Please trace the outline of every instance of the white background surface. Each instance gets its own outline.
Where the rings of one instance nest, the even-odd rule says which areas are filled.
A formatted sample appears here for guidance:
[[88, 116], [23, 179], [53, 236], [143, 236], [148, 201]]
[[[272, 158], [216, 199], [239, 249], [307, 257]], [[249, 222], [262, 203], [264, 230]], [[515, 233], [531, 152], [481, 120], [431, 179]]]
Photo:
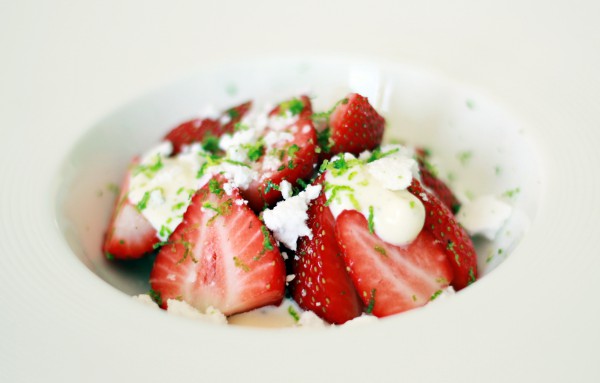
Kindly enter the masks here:
[[[217, 381], [498, 381], [599, 381], [600, 307], [596, 291], [599, 272], [598, 182], [600, 130], [600, 3], [593, 1], [372, 1], [237, 2], [91, 1], [0, 2], [0, 284], [0, 381], [12, 381]], [[130, 304], [127, 298], [97, 278], [69, 254], [50, 218], [53, 213], [49, 193], [60, 161], [89, 125], [126, 101], [215, 63], [265, 55], [340, 52], [404, 62], [436, 71], [480, 89], [493, 96], [530, 126], [539, 148], [545, 175], [544, 191], [535, 225], [514, 256], [475, 289], [432, 309], [433, 313], [409, 313], [396, 320], [357, 330], [301, 333], [205, 328]]]

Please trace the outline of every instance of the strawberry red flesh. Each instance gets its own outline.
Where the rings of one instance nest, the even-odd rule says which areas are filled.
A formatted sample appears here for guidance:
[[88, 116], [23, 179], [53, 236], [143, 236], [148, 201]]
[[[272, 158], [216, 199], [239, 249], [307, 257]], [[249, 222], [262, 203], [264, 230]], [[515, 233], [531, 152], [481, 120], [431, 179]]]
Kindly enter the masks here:
[[182, 299], [202, 311], [211, 305], [227, 315], [246, 311], [269, 304], [279, 304], [284, 296], [285, 276], [285, 268], [283, 260], [273, 238], [251, 209], [239, 202], [241, 198], [236, 188], [228, 196], [223, 189], [224, 178], [217, 176], [195, 194], [181, 224], [177, 228], [157, 255], [150, 279], [151, 287], [161, 297], [164, 308], [168, 299]]
[[[279, 157], [280, 163], [276, 169], [268, 170], [261, 170], [266, 153], [259, 159], [255, 165], [259, 172], [258, 180], [253, 181], [247, 189], [243, 191], [243, 195], [248, 201], [250, 206], [257, 212], [262, 210], [266, 207], [272, 206], [282, 198], [279, 190], [279, 184], [285, 180], [297, 187], [299, 180], [306, 180], [312, 176], [318, 160], [316, 131], [312, 121], [309, 117], [312, 113], [312, 108], [308, 97], [303, 96], [298, 99], [294, 99], [296, 108], [293, 112], [299, 117], [296, 121], [283, 129], [284, 132], [288, 132], [294, 137], [290, 140], [277, 144], [274, 149]], [[286, 105], [286, 101], [270, 112], [271, 117], [281, 112], [281, 105]], [[264, 134], [268, 134], [272, 129], [268, 127]]]
[[[163, 138], [173, 143], [173, 155], [178, 154], [184, 145], [188, 145], [197, 142], [202, 142], [211, 136], [217, 138], [221, 137], [224, 133], [232, 133], [236, 125], [250, 109], [252, 104], [251, 102], [247, 102], [226, 110], [218, 120], [208, 118], [202, 119], [194, 119], [184, 122], [173, 129]], [[226, 124], [221, 124], [220, 120], [227, 120]]]
[[367, 98], [355, 93], [353, 93], [343, 100], [339, 102], [329, 117], [329, 130], [321, 134], [324, 156], [329, 157], [336, 154], [347, 152], [357, 155], [366, 150], [372, 150], [381, 144], [385, 125], [385, 121], [369, 103]]
[[128, 199], [129, 186], [131, 175], [131, 169], [139, 162], [135, 158], [129, 169], [121, 186], [120, 193], [116, 201], [107, 231], [104, 238], [103, 251], [108, 258], [125, 259], [136, 259], [140, 258], [153, 250], [153, 245], [159, 241], [156, 230], [149, 222]]
[[421, 149], [417, 149], [416, 152], [423, 185], [428, 188], [431, 192], [437, 196], [440, 201], [446, 205], [452, 212], [456, 214], [460, 208], [460, 203], [449, 187], [436, 175], [436, 170], [429, 164], [427, 151]]
[[330, 210], [325, 204], [326, 200], [323, 192], [309, 207], [307, 224], [313, 234], [313, 238], [305, 237], [300, 238], [296, 255], [292, 259], [292, 265], [295, 278], [291, 284], [293, 299], [305, 310], [311, 310], [323, 319], [330, 323], [341, 324], [360, 315], [362, 311], [361, 304], [347, 271], [342, 255], [335, 238], [335, 220]]
[[453, 274], [445, 253], [428, 232], [422, 231], [416, 239], [408, 245], [402, 247], [389, 244], [369, 231], [367, 220], [361, 213], [353, 210], [345, 210], [338, 216], [336, 226], [336, 236], [355, 287], [368, 312], [379, 317], [391, 315], [424, 305], [434, 297], [438, 291], [448, 286]]
[[477, 256], [471, 239], [463, 228], [456, 220], [451, 210], [439, 199], [434, 195], [425, 190], [421, 184], [414, 178], [412, 183], [408, 190], [422, 202], [425, 208], [426, 214], [425, 222], [423, 230], [429, 232], [444, 249], [454, 273], [454, 279], [451, 284], [456, 290], [460, 290], [476, 280], [477, 276]]

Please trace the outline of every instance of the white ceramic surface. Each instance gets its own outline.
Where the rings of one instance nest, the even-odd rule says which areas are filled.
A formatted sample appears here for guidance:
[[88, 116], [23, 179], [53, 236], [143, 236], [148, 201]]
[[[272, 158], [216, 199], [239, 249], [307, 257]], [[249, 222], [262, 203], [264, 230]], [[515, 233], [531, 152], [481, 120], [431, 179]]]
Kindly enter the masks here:
[[[362, 2], [310, 2], [283, 8], [280, 2], [182, 2], [180, 6], [158, 1], [107, 2], [26, 1], [3, 4], [0, 13], [0, 107], [0, 306], [0, 375], [3, 381], [282, 381], [487, 381], [600, 382], [597, 347], [600, 342], [600, 308], [596, 291], [599, 257], [595, 239], [600, 237], [597, 170], [600, 165], [598, 152], [600, 85], [597, 17], [600, 5], [593, 1], [434, 1], [430, 2], [376, 1], [367, 10]], [[222, 62], [247, 61], [249, 56], [283, 57], [289, 52], [304, 58], [319, 52], [335, 56], [340, 50], [373, 62], [410, 63], [412, 67], [442, 74], [474, 89], [520, 121], [538, 154], [541, 182], [537, 201], [524, 203], [536, 210], [529, 233], [506, 261], [482, 280], [453, 299], [367, 326], [331, 331], [281, 331], [205, 326], [141, 306], [90, 271], [65, 240], [57, 218], [57, 194], [63, 182], [57, 175], [69, 176], [67, 158], [79, 158], [71, 150], [101, 131], [97, 122], [135, 98], [191, 73], [214, 73]], [[147, 141], [115, 142], [117, 155], [102, 177], [113, 180], [129, 156], [157, 138], [161, 129], [193, 112], [192, 107], [168, 105], [168, 115], [161, 115], [159, 105], [146, 118], [158, 121]], [[133, 132], [124, 131], [121, 137], [133, 137]]]

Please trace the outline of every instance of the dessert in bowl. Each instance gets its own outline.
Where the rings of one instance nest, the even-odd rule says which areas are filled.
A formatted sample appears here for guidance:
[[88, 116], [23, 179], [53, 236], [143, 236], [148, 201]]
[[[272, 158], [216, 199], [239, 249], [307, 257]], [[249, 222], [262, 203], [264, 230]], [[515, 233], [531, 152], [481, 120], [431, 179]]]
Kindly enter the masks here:
[[[438, 77], [400, 66], [349, 65], [340, 60], [318, 60], [305, 66], [278, 60], [218, 70], [161, 90], [123, 108], [92, 128], [68, 157], [57, 207], [59, 223], [75, 254], [100, 277], [127, 294], [136, 295], [149, 292], [160, 306], [223, 322], [225, 314], [231, 323], [273, 324], [279, 316], [283, 325], [341, 323], [365, 316], [385, 317], [424, 305], [442, 295], [461, 290], [493, 270], [517, 244], [535, 210], [537, 187], [528, 176], [537, 171], [533, 152], [516, 123], [482, 97]], [[124, 179], [118, 198], [113, 189]]]

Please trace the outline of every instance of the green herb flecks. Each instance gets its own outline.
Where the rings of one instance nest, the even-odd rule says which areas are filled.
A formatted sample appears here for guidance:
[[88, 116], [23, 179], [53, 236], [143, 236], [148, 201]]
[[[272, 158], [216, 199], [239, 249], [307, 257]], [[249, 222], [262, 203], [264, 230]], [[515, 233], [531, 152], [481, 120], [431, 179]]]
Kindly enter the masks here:
[[271, 190], [275, 190], [279, 191], [280, 189], [280, 187], [276, 184], [271, 181], [272, 180], [267, 180], [267, 183], [265, 189], [265, 194], [270, 192]]
[[374, 232], [374, 210], [373, 206], [369, 206], [368, 225], [369, 231], [372, 235]]
[[508, 198], [512, 198], [515, 197], [519, 192], [520, 194], [520, 189], [518, 186], [517, 188], [505, 191], [502, 195]]
[[374, 248], [375, 251], [382, 255], [387, 257], [387, 254], [385, 248], [381, 246], [377, 245], [375, 245]]
[[455, 244], [451, 241], [449, 240], [447, 245], [446, 248], [449, 251], [454, 254], [456, 264], [460, 266], [460, 257], [458, 253], [456, 252], [455, 248]]
[[108, 252], [105, 252], [104, 254], [107, 260], [111, 261], [115, 259], [115, 257], [112, 253]]
[[442, 294], [442, 290], [436, 290], [438, 291], [434, 292], [430, 298], [430, 301], [432, 301], [436, 299], [436, 298]]
[[153, 178], [156, 173], [164, 166], [162, 161], [162, 157], [157, 153], [156, 158], [154, 163], [148, 165], [144, 164], [140, 164], [133, 169], [133, 175], [135, 176], [139, 174], [143, 174], [149, 179]]
[[233, 257], [235, 267], [239, 268], [245, 272], [249, 272], [250, 270], [249, 266], [244, 263], [241, 259], [236, 256]]
[[203, 140], [202, 143], [202, 147], [205, 151], [213, 153], [215, 153], [219, 151], [219, 138], [211, 134], [207, 134]]
[[377, 147], [371, 154], [369, 158], [367, 159], [367, 163], [369, 163], [375, 161], [393, 154], [399, 152], [400, 148], [395, 148], [386, 152], [382, 152], [380, 147]]
[[213, 178], [209, 182], [209, 188], [210, 192], [218, 196], [219, 196], [223, 195], [224, 191], [220, 186], [220, 182]]
[[157, 305], [162, 306], [163, 304], [161, 293], [152, 289], [149, 290], [148, 294], [151, 298]]
[[293, 116], [295, 116], [299, 114], [303, 111], [304, 107], [304, 103], [299, 99], [295, 98], [288, 101], [286, 101], [280, 104], [279, 109], [279, 115], [283, 116], [287, 114], [289, 112]]
[[474, 271], [472, 267], [469, 270], [469, 274], [468, 285], [472, 284], [476, 279]]
[[263, 244], [263, 251], [268, 251], [273, 250], [274, 247], [273, 246], [271, 242], [270, 235], [268, 230], [265, 225], [261, 226], [261, 231], [263, 235], [264, 239]]
[[374, 287], [371, 291], [371, 292], [368, 305], [364, 312], [367, 314], [371, 314], [373, 310], [375, 304], [375, 300], [376, 290]]
[[461, 165], [466, 166], [470, 161], [473, 155], [472, 151], [462, 151], [458, 153], [457, 152], [457, 157], [461, 164]]
[[150, 196], [150, 191], [146, 191], [143, 196], [141, 200], [137, 203], [136, 208], [139, 212], [141, 212], [145, 209], [146, 209]]
[[246, 149], [249, 160], [253, 162], [257, 161], [264, 153], [264, 144], [262, 140], [262, 138], [255, 143], [253, 144], [246, 144], [242, 145], [242, 148]]
[[295, 310], [293, 306], [290, 305], [288, 308], [288, 312], [290, 316], [294, 319], [295, 322], [297, 322], [300, 320], [300, 316], [296, 310]]
[[329, 153], [334, 143], [332, 140], [331, 135], [331, 131], [329, 127], [328, 127], [323, 130], [317, 133], [317, 142], [322, 151], [326, 153]]
[[348, 103], [348, 98], [344, 98], [336, 102], [333, 107], [329, 110], [325, 112], [313, 113], [311, 117], [314, 120], [328, 120], [331, 115], [340, 104], [344, 105]]
[[294, 159], [296, 155], [296, 154], [300, 149], [300, 148], [297, 144], [293, 144], [288, 148], [287, 153], [290, 159]]

